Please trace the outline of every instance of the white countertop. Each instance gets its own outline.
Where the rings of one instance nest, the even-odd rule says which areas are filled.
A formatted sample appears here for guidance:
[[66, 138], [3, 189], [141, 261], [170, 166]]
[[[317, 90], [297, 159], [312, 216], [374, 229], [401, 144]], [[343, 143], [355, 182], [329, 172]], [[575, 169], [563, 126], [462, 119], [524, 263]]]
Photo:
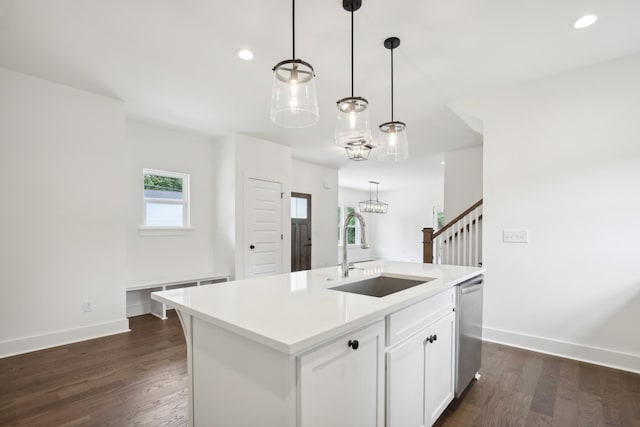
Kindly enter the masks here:
[[[152, 298], [184, 312], [285, 353], [293, 355], [354, 329], [384, 318], [388, 314], [410, 305], [484, 272], [484, 268], [382, 261], [355, 264], [362, 269], [350, 270], [348, 278], [342, 278], [339, 266], [301, 272], [289, 273], [260, 278], [221, 283], [152, 293]], [[327, 288], [382, 275], [414, 279], [431, 278], [435, 280], [380, 298], [332, 290]]]

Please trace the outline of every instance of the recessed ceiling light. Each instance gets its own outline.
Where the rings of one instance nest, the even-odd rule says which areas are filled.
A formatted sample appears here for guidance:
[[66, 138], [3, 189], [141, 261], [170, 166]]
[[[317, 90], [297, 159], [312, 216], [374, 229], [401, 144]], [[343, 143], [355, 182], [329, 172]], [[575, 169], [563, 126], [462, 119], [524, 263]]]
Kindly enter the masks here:
[[253, 59], [255, 57], [254, 56], [253, 52], [248, 49], [242, 49], [238, 51], [238, 57], [244, 60], [248, 61]]
[[440, 161], [442, 162], [439, 164], [444, 165], [446, 164], [445, 161]]
[[574, 22], [573, 27], [576, 29], [582, 29], [590, 26], [594, 24], [598, 19], [597, 15], [592, 14], [588, 14], [579, 18]]

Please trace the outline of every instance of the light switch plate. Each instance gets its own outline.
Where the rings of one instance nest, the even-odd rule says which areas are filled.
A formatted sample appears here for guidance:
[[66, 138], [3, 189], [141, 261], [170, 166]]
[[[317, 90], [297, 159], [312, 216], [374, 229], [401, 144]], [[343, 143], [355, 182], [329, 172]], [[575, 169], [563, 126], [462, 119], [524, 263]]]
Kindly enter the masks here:
[[508, 243], [529, 243], [529, 230], [503, 230], [503, 242]]

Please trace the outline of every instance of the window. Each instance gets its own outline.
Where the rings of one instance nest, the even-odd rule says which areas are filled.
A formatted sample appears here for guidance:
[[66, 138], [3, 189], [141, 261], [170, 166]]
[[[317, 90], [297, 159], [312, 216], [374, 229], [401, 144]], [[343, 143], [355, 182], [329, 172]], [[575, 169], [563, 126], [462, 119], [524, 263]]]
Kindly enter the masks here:
[[[343, 241], [342, 231], [345, 219], [351, 213], [356, 211], [353, 207], [344, 207], [340, 206], [338, 209], [338, 242], [340, 246]], [[359, 237], [360, 232], [356, 222], [356, 218], [351, 218], [347, 227], [347, 244], [350, 245], [356, 244], [356, 242], [359, 242], [360, 236]]]
[[444, 219], [444, 215], [443, 208], [440, 206], [434, 206], [433, 209], [433, 225], [434, 231], [436, 231], [440, 229], [445, 226]]
[[292, 194], [291, 199], [291, 219], [308, 219], [307, 206], [309, 198], [304, 197], [297, 197]]
[[143, 226], [150, 228], [189, 228], [190, 224], [189, 211], [189, 174], [143, 169]]

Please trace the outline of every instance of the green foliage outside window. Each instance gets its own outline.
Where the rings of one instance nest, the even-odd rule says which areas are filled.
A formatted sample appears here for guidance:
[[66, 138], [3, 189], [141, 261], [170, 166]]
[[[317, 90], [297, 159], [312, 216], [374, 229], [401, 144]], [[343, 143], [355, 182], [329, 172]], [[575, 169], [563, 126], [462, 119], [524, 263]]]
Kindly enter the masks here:
[[[344, 216], [342, 216], [342, 207], [338, 207], [338, 236], [339, 244], [342, 244], [342, 238], [341, 233], [344, 221], [349, 214], [355, 212], [355, 209], [351, 207], [344, 207]], [[357, 235], [356, 228], [356, 218], [351, 218], [347, 226], [347, 244], [356, 244]]]
[[182, 192], [183, 183], [181, 178], [169, 177], [156, 175], [146, 174], [144, 176], [144, 189], [147, 190], [168, 191], [177, 192]]
[[350, 244], [355, 244], [356, 240], [356, 232], [355, 228], [351, 228], [351, 227], [347, 229], [347, 243]]
[[444, 227], [445, 223], [444, 216], [444, 212], [441, 211], [437, 213], [437, 217], [438, 229]]

